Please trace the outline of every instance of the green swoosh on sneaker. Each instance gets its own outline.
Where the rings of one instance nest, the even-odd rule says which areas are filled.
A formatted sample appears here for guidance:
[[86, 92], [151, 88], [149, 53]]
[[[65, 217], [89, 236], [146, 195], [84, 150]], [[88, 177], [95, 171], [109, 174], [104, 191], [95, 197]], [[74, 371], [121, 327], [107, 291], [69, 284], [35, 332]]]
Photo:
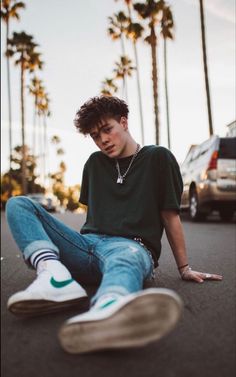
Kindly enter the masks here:
[[100, 308], [97, 309], [101, 309], [105, 308], [118, 300], [114, 299], [113, 299], [104, 304], [98, 307]]
[[57, 281], [52, 277], [50, 281], [51, 285], [56, 288], [62, 288], [68, 285], [74, 281], [74, 279], [71, 279], [63, 281]]

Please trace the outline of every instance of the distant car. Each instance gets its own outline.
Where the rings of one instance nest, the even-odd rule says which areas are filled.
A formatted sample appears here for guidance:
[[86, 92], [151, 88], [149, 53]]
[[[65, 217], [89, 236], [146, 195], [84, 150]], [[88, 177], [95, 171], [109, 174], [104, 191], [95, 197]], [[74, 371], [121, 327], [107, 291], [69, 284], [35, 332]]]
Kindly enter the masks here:
[[41, 193], [37, 193], [33, 194], [28, 194], [27, 196], [32, 199], [39, 203], [44, 208], [49, 212], [55, 212], [59, 210], [59, 204], [57, 198], [54, 196], [47, 196]]
[[181, 167], [181, 171], [184, 185], [184, 188], [181, 203], [181, 210], [189, 210], [190, 217], [194, 221], [202, 220], [214, 210], [218, 210], [222, 220], [228, 221], [233, 218], [236, 207], [236, 137], [229, 137], [221, 138], [217, 136], [213, 136], [200, 145], [196, 145], [191, 147]]

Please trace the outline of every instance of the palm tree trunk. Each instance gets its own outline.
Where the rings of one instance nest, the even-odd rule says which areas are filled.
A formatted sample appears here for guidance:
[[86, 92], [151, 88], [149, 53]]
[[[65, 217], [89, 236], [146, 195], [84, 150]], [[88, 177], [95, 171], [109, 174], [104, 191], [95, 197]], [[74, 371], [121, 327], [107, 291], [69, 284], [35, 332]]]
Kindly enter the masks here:
[[157, 68], [157, 58], [156, 54], [157, 50], [157, 39], [154, 28], [154, 24], [150, 26], [151, 30], [151, 45], [152, 65], [152, 77], [153, 89], [154, 109], [155, 122], [156, 140], [156, 145], [159, 145], [159, 120], [158, 101], [158, 92], [157, 87], [158, 83]]
[[202, 45], [203, 55], [204, 71], [205, 79], [205, 83], [207, 99], [208, 118], [209, 124], [209, 136], [213, 135], [213, 130], [212, 115], [211, 108], [210, 93], [208, 75], [207, 55], [206, 48], [205, 28], [204, 17], [204, 13], [203, 0], [200, 0], [200, 9], [201, 27]]
[[45, 184], [44, 178], [45, 174], [45, 142], [44, 144], [45, 128], [44, 116], [42, 113], [40, 117], [39, 129], [40, 135], [39, 133], [40, 143], [40, 152], [39, 150], [40, 158], [40, 177], [42, 185], [44, 186]]
[[[127, 103], [128, 105], [128, 95], [127, 80], [126, 75], [124, 75], [123, 80], [123, 82], [122, 97], [126, 99], [125, 100]], [[125, 56], [125, 50], [124, 37], [122, 33], [120, 38], [121, 40], [121, 45], [122, 55]]]
[[126, 95], [126, 77], [124, 74], [122, 80], [123, 81], [122, 86], [122, 98], [126, 100], [127, 102]]
[[[8, 97], [8, 113], [9, 129], [8, 127], [9, 133], [9, 197], [13, 196], [12, 195], [12, 173], [11, 169], [12, 151], [12, 120], [11, 93], [11, 89], [10, 70], [10, 60], [8, 55], [6, 60], [7, 64], [7, 77]], [[6, 26], [6, 49], [8, 45], [9, 31], [9, 22], [7, 19]]]
[[[140, 85], [139, 64], [137, 50], [137, 46], [135, 41], [133, 41], [133, 46], [135, 59], [136, 71], [137, 86], [138, 92], [139, 111], [140, 115], [141, 134], [141, 140], [143, 146], [144, 144], [144, 130], [143, 113], [142, 104], [141, 89]], [[131, 22], [132, 22], [131, 8], [130, 3], [127, 2], [127, 8], [129, 17]]]
[[25, 195], [27, 194], [27, 190], [26, 171], [26, 154], [25, 135], [25, 130], [24, 111], [24, 67], [23, 62], [22, 60], [21, 67], [21, 126], [22, 146], [22, 194]]
[[40, 182], [42, 186], [43, 184], [43, 139], [42, 122], [42, 114], [40, 114], [38, 120], [38, 163]]
[[168, 144], [168, 148], [171, 149], [170, 128], [169, 111], [169, 103], [168, 88], [168, 84], [167, 80], [168, 76], [167, 67], [167, 45], [166, 38], [164, 38], [164, 70], [165, 88], [165, 92], [166, 106], [167, 130]]
[[141, 137], [142, 145], [144, 145], [144, 127], [143, 116], [142, 103], [141, 92], [140, 81], [139, 68], [139, 64], [137, 50], [136, 42], [133, 42], [134, 54], [135, 58], [136, 72], [137, 85], [138, 93], [139, 109], [140, 117], [141, 133]]
[[34, 109], [33, 120], [33, 141], [32, 154], [35, 155], [36, 155], [36, 129], [37, 113], [37, 95], [35, 95]]
[[47, 146], [47, 130], [46, 115], [44, 115], [44, 125], [43, 123], [44, 131], [44, 138], [43, 149], [44, 147], [43, 152], [43, 178], [44, 186], [45, 188], [46, 182], [46, 162]]

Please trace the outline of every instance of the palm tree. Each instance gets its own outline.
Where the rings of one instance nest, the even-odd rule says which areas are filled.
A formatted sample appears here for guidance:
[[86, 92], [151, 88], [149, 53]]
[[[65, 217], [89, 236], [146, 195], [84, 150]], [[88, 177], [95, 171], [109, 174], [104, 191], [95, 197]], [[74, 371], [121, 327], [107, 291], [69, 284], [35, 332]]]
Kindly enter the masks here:
[[213, 128], [212, 116], [211, 107], [210, 92], [208, 74], [207, 54], [206, 47], [205, 27], [204, 16], [204, 7], [203, 0], [199, 0], [200, 2], [200, 8], [201, 28], [202, 46], [203, 54], [204, 72], [205, 78], [205, 82], [207, 101], [208, 116], [209, 126], [209, 134], [211, 137], [214, 133]]
[[44, 92], [44, 95], [40, 97], [40, 98], [37, 105], [38, 109], [38, 115], [42, 117], [43, 119], [43, 150], [41, 154], [42, 155], [43, 165], [42, 173], [44, 185], [45, 187], [46, 177], [46, 165], [47, 145], [47, 119], [51, 114], [49, 107], [50, 100], [49, 97], [48, 93]]
[[34, 73], [35, 71], [39, 69], [40, 71], [42, 68], [44, 63], [43, 62], [40, 57], [41, 55], [41, 54], [33, 50], [32, 51], [30, 55], [30, 58], [28, 62], [28, 66], [27, 69], [31, 72], [29, 73]]
[[26, 70], [32, 69], [32, 67], [37, 65], [40, 66], [40, 59], [36, 60], [35, 54], [39, 56], [34, 50], [37, 45], [33, 42], [33, 36], [29, 35], [24, 32], [18, 33], [14, 32], [12, 38], [8, 40], [8, 44], [7, 55], [10, 57], [16, 56], [15, 64], [20, 66], [20, 72], [21, 94], [21, 126], [22, 146], [23, 150], [22, 157], [22, 190], [23, 194], [27, 194], [26, 166], [26, 154], [27, 152], [25, 146], [25, 113], [24, 98], [25, 78], [25, 74]]
[[128, 24], [124, 31], [125, 31], [126, 36], [132, 41], [133, 45], [134, 55], [135, 59], [136, 71], [137, 89], [138, 97], [139, 109], [140, 117], [141, 135], [141, 139], [143, 146], [144, 144], [144, 126], [143, 117], [142, 102], [141, 93], [139, 68], [139, 64], [137, 50], [137, 43], [138, 39], [140, 39], [144, 30], [144, 29], [141, 24], [140, 24], [136, 22], [134, 23], [132, 19], [132, 0], [124, 0], [125, 3], [127, 7], [128, 15]]
[[61, 143], [61, 140], [59, 136], [55, 135], [51, 137], [51, 143], [55, 145], [57, 145]]
[[[65, 197], [64, 174], [66, 170], [66, 166], [64, 162], [62, 160], [59, 165], [59, 171], [53, 174], [49, 174], [49, 178], [50, 177], [52, 181], [52, 185], [53, 193], [57, 196], [60, 201], [61, 205], [63, 205], [63, 202], [65, 198]], [[51, 143], [55, 145], [56, 149], [56, 155], [59, 157], [63, 156], [65, 153], [64, 149], [60, 146], [61, 142], [61, 140], [59, 136], [55, 135], [51, 137]]]
[[164, 44], [164, 66], [165, 88], [166, 109], [167, 125], [168, 147], [170, 150], [171, 148], [170, 128], [169, 109], [168, 85], [167, 62], [167, 39], [173, 39], [173, 31], [174, 25], [173, 16], [170, 7], [164, 4], [163, 11], [161, 22], [161, 33], [163, 37]]
[[[111, 40], [116, 40], [120, 39], [121, 43], [121, 47], [122, 55], [124, 56], [126, 55], [125, 48], [124, 38], [125, 36], [125, 32], [128, 25], [128, 19], [124, 12], [117, 12], [119, 13], [113, 15], [113, 17], [108, 17], [109, 23], [108, 31], [108, 35], [113, 39]], [[126, 97], [126, 101], [128, 101], [127, 88], [126, 75], [123, 80], [125, 89]]]
[[126, 100], [128, 103], [128, 97], [127, 88], [126, 84], [125, 79], [127, 76], [132, 76], [132, 72], [136, 69], [132, 64], [131, 58], [130, 60], [128, 56], [122, 56], [121, 55], [120, 60], [121, 61], [115, 62], [115, 66], [114, 71], [116, 80], [117, 79], [122, 79], [123, 81], [123, 86], [122, 95], [124, 98], [124, 93], [126, 93]]
[[126, 31], [127, 37], [131, 39], [133, 43], [133, 47], [135, 60], [136, 70], [136, 74], [137, 88], [139, 108], [140, 118], [141, 132], [141, 136], [142, 144], [144, 144], [144, 126], [143, 117], [142, 100], [141, 93], [140, 80], [140, 76], [139, 63], [137, 49], [137, 43], [138, 39], [140, 39], [144, 30], [144, 28], [138, 23], [133, 23], [131, 18], [130, 17], [130, 22], [128, 26]]
[[44, 96], [44, 88], [42, 85], [42, 81], [38, 79], [37, 78], [36, 74], [37, 70], [42, 70], [43, 64], [44, 64], [41, 59], [41, 54], [37, 52], [33, 51], [30, 57], [29, 65], [28, 68], [29, 72], [34, 74], [33, 79], [31, 79], [31, 86], [28, 86], [30, 94], [31, 94], [35, 97], [34, 110], [33, 131], [33, 150], [35, 154], [35, 148], [36, 142], [35, 137], [36, 139], [36, 128], [37, 108], [37, 102], [39, 98]]
[[157, 61], [157, 35], [155, 29], [158, 24], [160, 24], [161, 18], [161, 13], [164, 5], [164, 1], [162, 0], [156, 2], [155, 0], [147, 0], [146, 3], [137, 3], [133, 5], [134, 8], [142, 19], [148, 19], [149, 23], [148, 25], [150, 30], [150, 34], [144, 40], [151, 46], [152, 66], [152, 78], [153, 88], [154, 110], [155, 120], [156, 140], [156, 144], [159, 144], [160, 125], [159, 118], [158, 95], [158, 84]]
[[118, 90], [118, 88], [116, 84], [115, 83], [113, 78], [105, 78], [102, 84], [101, 94], [107, 96], [113, 96]]
[[[1, 16], [2, 20], [6, 23], [6, 51], [7, 49], [10, 30], [9, 29], [10, 19], [15, 19], [19, 20], [19, 15], [18, 11], [21, 9], [25, 8], [25, 4], [22, 2], [17, 2], [13, 0], [2, 0], [1, 5]], [[10, 68], [10, 64], [9, 57], [10, 56], [6, 55], [7, 71], [7, 77], [8, 99], [8, 110], [9, 132], [9, 183], [10, 191], [9, 196], [11, 196], [11, 168], [12, 140], [12, 106], [11, 99]]]
[[128, 23], [127, 17], [124, 12], [120, 12], [118, 13], [113, 15], [113, 17], [108, 17], [109, 23], [108, 31], [108, 35], [113, 39], [111, 40], [116, 40], [120, 39], [121, 43], [121, 47], [122, 55], [125, 55], [125, 48], [124, 39], [125, 31], [127, 27]]
[[33, 150], [35, 153], [35, 146], [36, 142], [35, 140], [36, 134], [35, 130], [36, 126], [37, 110], [37, 102], [39, 98], [44, 96], [44, 88], [42, 85], [42, 80], [39, 80], [36, 75], [36, 71], [39, 69], [41, 70], [44, 64], [40, 58], [41, 54], [33, 51], [30, 57], [29, 65], [28, 68], [30, 72], [35, 74], [31, 80], [31, 85], [28, 85], [29, 93], [33, 95], [35, 97], [34, 108], [33, 132]]
[[33, 140], [32, 147], [33, 153], [35, 156], [36, 152], [36, 129], [37, 125], [38, 105], [39, 101], [45, 94], [45, 90], [43, 85], [42, 84], [42, 80], [41, 80], [35, 76], [31, 79], [30, 85], [28, 86], [29, 92], [34, 98], [34, 107], [33, 126]]

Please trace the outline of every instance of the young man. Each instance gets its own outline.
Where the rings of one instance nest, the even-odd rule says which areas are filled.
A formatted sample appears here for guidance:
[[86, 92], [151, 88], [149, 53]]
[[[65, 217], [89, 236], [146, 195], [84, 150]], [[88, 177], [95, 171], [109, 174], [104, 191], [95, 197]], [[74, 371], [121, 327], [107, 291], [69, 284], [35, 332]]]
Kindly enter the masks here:
[[115, 97], [93, 97], [82, 106], [76, 115], [75, 126], [81, 133], [90, 135], [100, 150], [92, 154], [85, 164], [81, 189], [80, 202], [88, 206], [87, 219], [80, 233], [67, 227], [49, 214], [40, 205], [25, 197], [16, 197], [9, 200], [7, 206], [7, 219], [13, 235], [28, 264], [37, 270], [37, 279], [25, 290], [14, 294], [8, 301], [8, 309], [16, 315], [28, 315], [48, 313], [77, 303], [79, 309], [83, 308], [87, 295], [81, 284], [98, 284], [98, 289], [91, 301], [91, 309], [68, 320], [62, 327], [59, 333], [59, 339], [63, 348], [70, 353], [83, 353], [102, 349], [140, 346], [159, 339], [174, 327], [181, 315], [182, 302], [179, 296], [171, 290], [154, 288], [143, 290], [144, 281], [153, 278], [153, 269], [157, 266], [161, 250], [161, 237], [165, 229], [181, 278], [185, 280], [192, 280], [200, 283], [207, 279], [214, 280], [221, 280], [221, 276], [191, 270], [188, 264], [183, 232], [179, 216], [179, 208], [182, 189], [182, 181], [178, 165], [172, 153], [163, 147], [151, 146], [140, 147], [132, 137], [128, 128], [128, 108], [125, 102]]

